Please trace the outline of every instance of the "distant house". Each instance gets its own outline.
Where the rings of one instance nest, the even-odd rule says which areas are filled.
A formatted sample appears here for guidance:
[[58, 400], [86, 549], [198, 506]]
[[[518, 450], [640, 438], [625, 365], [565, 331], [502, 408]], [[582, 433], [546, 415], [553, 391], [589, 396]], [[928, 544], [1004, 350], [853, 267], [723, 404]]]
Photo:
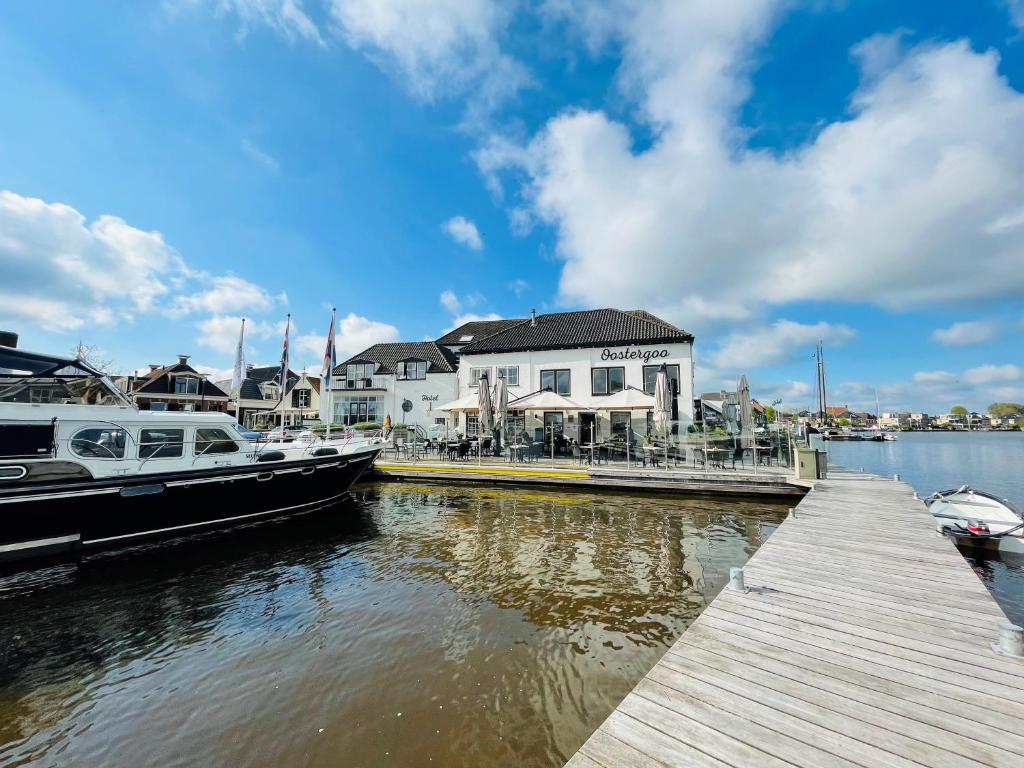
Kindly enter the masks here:
[[907, 412], [886, 412], [881, 415], [877, 421], [878, 426], [891, 429], [899, 429], [905, 427], [909, 427], [911, 423], [911, 414]]
[[852, 424], [855, 414], [845, 405], [841, 406], [826, 406], [826, 413], [830, 420], [834, 422], [844, 418]]
[[319, 377], [313, 376], [303, 373], [290, 386], [288, 390], [275, 408], [263, 415], [269, 415], [271, 422], [276, 425], [297, 426], [319, 422], [321, 381]]
[[[226, 410], [234, 414], [239, 423], [251, 429], [263, 429], [280, 425], [282, 413], [278, 408], [279, 402], [299, 382], [299, 375], [290, 370], [288, 371], [285, 392], [282, 393], [279, 380], [280, 367], [275, 365], [257, 367], [249, 364], [237, 397], [232, 397]], [[218, 384], [226, 391], [230, 391], [230, 381], [223, 381]]]
[[177, 363], [164, 366], [150, 364], [149, 372], [136, 377], [128, 377], [124, 386], [140, 410], [195, 411], [226, 411], [229, 399], [228, 393], [189, 365], [187, 355], [179, 355]]

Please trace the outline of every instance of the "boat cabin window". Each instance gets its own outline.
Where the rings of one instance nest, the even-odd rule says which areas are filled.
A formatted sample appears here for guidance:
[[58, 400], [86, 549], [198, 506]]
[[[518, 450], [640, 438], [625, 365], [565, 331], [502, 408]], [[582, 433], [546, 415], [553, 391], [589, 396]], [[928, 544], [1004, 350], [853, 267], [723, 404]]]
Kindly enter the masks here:
[[139, 459], [174, 458], [183, 456], [184, 434], [184, 429], [144, 429], [140, 431], [139, 448]]
[[127, 440], [127, 431], [115, 427], [103, 426], [82, 429], [75, 433], [70, 442], [70, 449], [74, 454], [86, 458], [109, 459], [124, 459]]
[[0, 457], [7, 458], [18, 457], [45, 456], [52, 454], [55, 430], [52, 423], [40, 424], [27, 424], [8, 423], [0, 425]]
[[231, 453], [237, 452], [239, 448], [237, 444], [225, 430], [217, 428], [196, 429], [195, 452], [196, 456], [205, 455]]

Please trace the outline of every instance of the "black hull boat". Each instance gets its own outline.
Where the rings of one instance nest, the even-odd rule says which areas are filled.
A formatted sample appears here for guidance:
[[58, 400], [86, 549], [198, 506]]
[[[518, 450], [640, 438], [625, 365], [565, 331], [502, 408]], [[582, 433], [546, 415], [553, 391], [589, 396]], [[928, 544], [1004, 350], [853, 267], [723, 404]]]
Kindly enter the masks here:
[[79, 550], [118, 546], [146, 538], [180, 535], [189, 532], [304, 511], [326, 506], [343, 498], [351, 486], [374, 461], [376, 450], [350, 456], [328, 455], [290, 461], [286, 459], [253, 465], [118, 478], [77, 479], [75, 466], [48, 467], [49, 475], [71, 474], [71, 479], [5, 488], [0, 485], [0, 563]]
[[222, 413], [141, 411], [106, 378], [82, 361], [51, 357], [0, 345], [0, 563], [102, 547], [121, 546], [145, 538], [169, 536], [319, 508], [339, 501], [378, 455], [382, 446], [377, 438], [344, 434], [329, 440], [314, 438], [279, 446], [252, 443], [244, 438], [234, 418]]

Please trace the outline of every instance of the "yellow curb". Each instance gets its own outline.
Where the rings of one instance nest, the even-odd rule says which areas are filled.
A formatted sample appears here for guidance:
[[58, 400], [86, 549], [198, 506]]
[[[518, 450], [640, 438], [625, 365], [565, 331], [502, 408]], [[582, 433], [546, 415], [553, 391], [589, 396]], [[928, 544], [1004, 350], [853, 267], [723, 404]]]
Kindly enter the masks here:
[[567, 478], [584, 479], [590, 477], [586, 471], [568, 471], [564, 470], [556, 471], [512, 469], [496, 467], [478, 466], [449, 467], [422, 465], [401, 465], [376, 463], [375, 468], [387, 471], [403, 471], [468, 474], [481, 474], [522, 477]]

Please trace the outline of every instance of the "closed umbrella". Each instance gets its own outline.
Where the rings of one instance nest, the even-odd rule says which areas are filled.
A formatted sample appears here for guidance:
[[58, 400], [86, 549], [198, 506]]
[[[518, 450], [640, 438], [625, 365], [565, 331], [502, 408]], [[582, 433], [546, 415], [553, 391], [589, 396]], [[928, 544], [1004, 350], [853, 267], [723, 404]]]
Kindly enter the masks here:
[[753, 410], [749, 387], [746, 376], [742, 375], [739, 381], [737, 389], [737, 394], [739, 402], [739, 415], [741, 439], [741, 446], [744, 448], [750, 448], [753, 444]]
[[504, 378], [498, 378], [494, 385], [493, 400], [494, 423], [495, 429], [501, 430], [506, 427], [508, 402], [508, 392], [506, 382]]
[[491, 432], [493, 428], [493, 410], [490, 387], [487, 376], [485, 375], [480, 378], [478, 388], [478, 418], [479, 430], [478, 455], [482, 461], [483, 437]]
[[672, 412], [672, 395], [666, 365], [662, 365], [656, 376], [654, 396], [653, 419], [656, 430], [663, 434], [667, 434]]

